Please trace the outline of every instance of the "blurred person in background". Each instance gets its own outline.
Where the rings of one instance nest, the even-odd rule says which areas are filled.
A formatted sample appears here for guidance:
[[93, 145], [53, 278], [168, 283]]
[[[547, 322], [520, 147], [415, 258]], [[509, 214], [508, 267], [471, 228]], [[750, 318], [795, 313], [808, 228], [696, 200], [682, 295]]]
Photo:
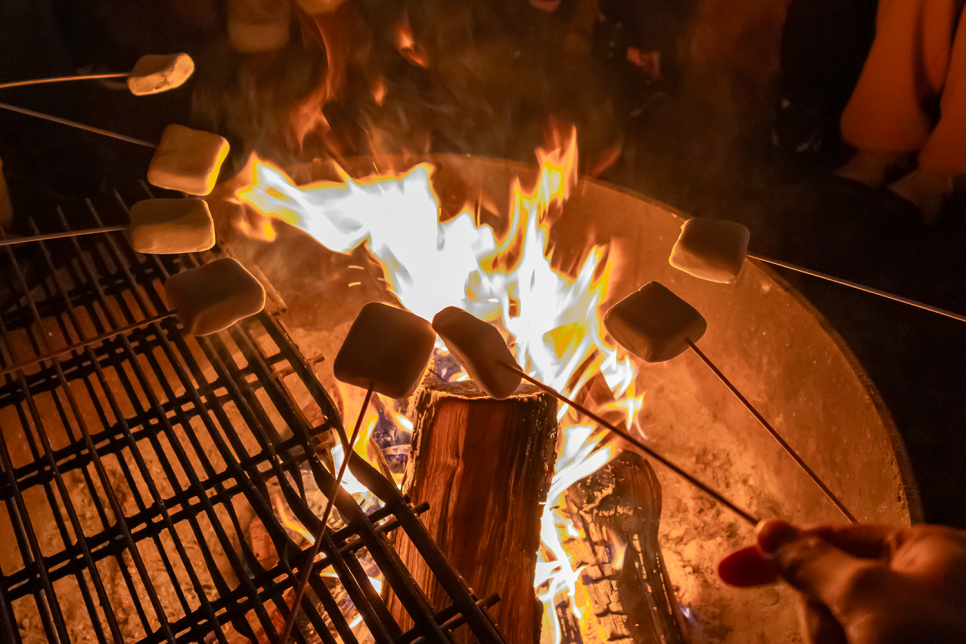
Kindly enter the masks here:
[[[887, 190], [914, 205], [926, 222], [933, 221], [956, 190], [961, 189], [966, 172], [966, 23], [963, 19], [965, 0], [879, 0], [875, 40], [860, 77], [841, 118], [843, 140], [857, 149], [852, 159], [837, 171], [838, 175], [877, 189], [887, 184]], [[896, 169], [909, 171], [895, 179]]]

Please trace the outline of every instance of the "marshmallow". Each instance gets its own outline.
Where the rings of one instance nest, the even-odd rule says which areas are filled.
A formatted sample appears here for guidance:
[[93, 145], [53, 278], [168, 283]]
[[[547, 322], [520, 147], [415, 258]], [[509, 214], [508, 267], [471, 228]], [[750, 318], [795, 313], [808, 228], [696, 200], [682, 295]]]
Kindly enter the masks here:
[[456, 307], [448, 307], [435, 316], [432, 325], [443, 341], [450, 352], [469, 374], [489, 396], [495, 399], [505, 399], [513, 393], [521, 382], [521, 376], [499, 364], [503, 362], [514, 366], [514, 358], [501, 335], [493, 326]]
[[172, 55], [145, 55], [139, 59], [127, 77], [127, 84], [132, 94], [139, 96], [155, 94], [179, 87], [185, 83], [192, 75], [195, 68], [193, 60], [188, 54], [181, 53]]
[[130, 210], [131, 223], [127, 234], [132, 247], [136, 252], [152, 254], [175, 254], [208, 250], [214, 245], [215, 237], [213, 220], [207, 203], [200, 199], [148, 199], [134, 204]]
[[192, 195], [201, 196], [209, 194], [214, 187], [222, 164], [227, 156], [230, 144], [224, 138], [207, 132], [173, 124], [166, 127], [158, 147], [152, 158], [147, 175], [149, 183], [158, 187], [185, 192]]
[[288, 44], [290, 36], [290, 3], [277, 0], [227, 0], [227, 29], [230, 43], [235, 50], [242, 53], [253, 53], [275, 51], [283, 48]]
[[707, 324], [702, 315], [685, 301], [657, 282], [649, 282], [610, 308], [604, 316], [604, 326], [620, 345], [630, 352], [647, 362], [662, 362], [675, 357], [688, 348], [688, 340], [695, 344], [706, 332]]
[[683, 224], [679, 237], [672, 248], [669, 263], [674, 267], [696, 277], [709, 281], [723, 283], [732, 283], [736, 280], [746, 257], [750, 233], [746, 227], [735, 222], [700, 219], [690, 219]]
[[201, 336], [216, 333], [247, 317], [259, 313], [265, 306], [266, 295], [262, 284], [234, 258], [222, 258], [201, 266], [171, 276], [164, 284], [165, 298], [169, 309], [175, 309], [179, 320], [188, 333]]
[[435, 342], [435, 334], [429, 322], [407, 311], [380, 303], [372, 302], [364, 306], [353, 323], [334, 361], [333, 368], [335, 377], [340, 381], [363, 388], [373, 387], [374, 391], [392, 398], [406, 398], [414, 391], [431, 356]]

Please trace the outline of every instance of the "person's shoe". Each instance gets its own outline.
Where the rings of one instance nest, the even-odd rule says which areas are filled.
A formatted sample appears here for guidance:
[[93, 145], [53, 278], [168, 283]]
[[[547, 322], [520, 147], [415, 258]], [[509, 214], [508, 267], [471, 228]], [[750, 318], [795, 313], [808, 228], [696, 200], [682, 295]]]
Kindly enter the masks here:
[[919, 212], [924, 222], [928, 224], [934, 222], [951, 196], [955, 193], [956, 182], [954, 177], [938, 173], [928, 169], [920, 167], [890, 184], [888, 190], [903, 199], [911, 203]]
[[901, 153], [868, 150], [858, 150], [851, 160], [835, 171], [835, 175], [849, 180], [864, 184], [874, 189], [880, 188], [885, 182], [888, 172], [893, 165], [903, 157]]

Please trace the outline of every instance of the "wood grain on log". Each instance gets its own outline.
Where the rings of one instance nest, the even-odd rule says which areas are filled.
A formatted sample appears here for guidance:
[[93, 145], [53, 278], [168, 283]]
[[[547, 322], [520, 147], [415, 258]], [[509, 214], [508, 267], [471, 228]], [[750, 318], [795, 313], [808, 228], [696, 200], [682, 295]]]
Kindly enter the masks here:
[[649, 463], [636, 453], [625, 451], [595, 473], [575, 483], [563, 494], [564, 506], [560, 508], [562, 514], [573, 523], [582, 536], [569, 538], [562, 544], [573, 556], [575, 566], [585, 566], [582, 579], [588, 593], [602, 641], [641, 644], [682, 644], [686, 641], [682, 633], [673, 589], [667, 575], [658, 542], [658, 531], [661, 508], [661, 488]]
[[[414, 505], [427, 501], [431, 508], [422, 518], [428, 530], [454, 568], [461, 573], [478, 597], [497, 592], [502, 600], [490, 611], [509, 643], [538, 644], [542, 611], [534, 591], [533, 582], [540, 537], [540, 517], [554, 468], [557, 428], [555, 399], [530, 386], [521, 386], [513, 396], [500, 402], [489, 398], [472, 382], [444, 383], [430, 374], [417, 392], [410, 410], [415, 420], [413, 450], [407, 470], [405, 489]], [[437, 611], [450, 604], [448, 598], [433, 580], [421, 557], [404, 537], [396, 545], [401, 557]], [[389, 602], [395, 617], [405, 625], [407, 619], [395, 600]], [[470, 638], [465, 630], [454, 633], [457, 642], [468, 642]]]

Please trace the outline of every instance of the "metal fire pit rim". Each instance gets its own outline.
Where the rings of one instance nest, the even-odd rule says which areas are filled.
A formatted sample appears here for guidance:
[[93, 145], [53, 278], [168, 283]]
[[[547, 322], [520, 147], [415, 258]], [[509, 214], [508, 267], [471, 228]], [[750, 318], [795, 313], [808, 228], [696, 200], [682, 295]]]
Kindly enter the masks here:
[[[906, 498], [911, 524], [924, 522], [924, 511], [918, 485], [905, 443], [898, 429], [892, 414], [877, 387], [851, 348], [823, 314], [799, 291], [775, 270], [758, 261], [747, 262], [750, 267], [774, 283], [793, 298], [804, 310], [820, 324], [857, 378], [869, 397], [877, 414], [881, 419], [896, 458], [897, 464]], [[537, 166], [517, 161], [479, 155], [440, 153], [434, 153], [406, 158], [413, 165], [422, 162], [429, 162], [440, 168], [448, 160], [456, 161], [468, 158], [519, 169], [520, 176], [537, 171]], [[664, 211], [680, 219], [682, 224], [693, 217], [674, 207], [629, 188], [590, 177], [580, 177], [578, 185], [585, 182], [618, 192]], [[346, 160], [350, 163], [367, 161], [375, 168], [371, 159], [361, 157]]]

